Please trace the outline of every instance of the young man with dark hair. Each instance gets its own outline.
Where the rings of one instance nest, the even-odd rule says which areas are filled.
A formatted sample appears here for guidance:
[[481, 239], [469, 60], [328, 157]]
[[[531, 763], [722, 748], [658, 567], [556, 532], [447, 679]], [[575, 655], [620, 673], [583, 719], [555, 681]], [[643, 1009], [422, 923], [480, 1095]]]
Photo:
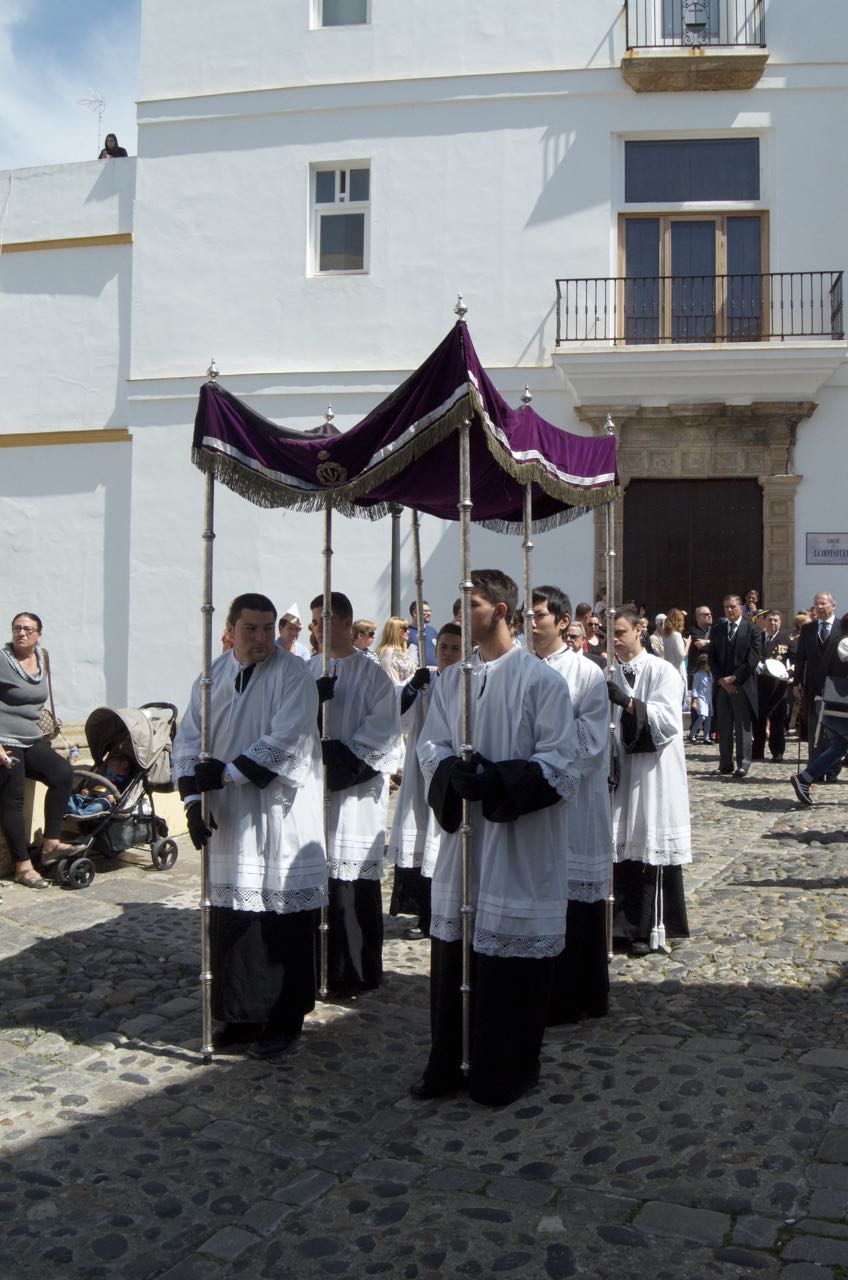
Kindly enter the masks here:
[[[754, 622], [743, 616], [743, 605], [740, 596], [731, 594], [724, 597], [722, 604], [725, 618], [710, 629], [709, 664], [715, 681], [714, 702], [719, 739], [720, 759], [718, 772], [742, 781], [747, 777], [752, 757], [752, 723], [758, 712], [756, 669], [761, 657], [761, 632]], [[736, 768], [734, 772], [734, 743]]]
[[[579, 778], [574, 762], [576, 739], [570, 698], [564, 681], [525, 649], [514, 646], [509, 624], [518, 604], [516, 584], [498, 569], [471, 573], [471, 641], [478, 646], [478, 660], [471, 672], [471, 758], [462, 760], [462, 663], [445, 670], [431, 691], [431, 706], [418, 743], [418, 755], [428, 788], [428, 800], [444, 832], [432, 876], [431, 1051], [422, 1081], [412, 1089], [413, 1096], [430, 1099], [466, 1086], [474, 1101], [501, 1106], [519, 1097], [537, 1081], [554, 957], [563, 949], [568, 889], [566, 805], [576, 796]], [[463, 891], [461, 831], [463, 802], [467, 802], [471, 837], [470, 905], [473, 915], [470, 1071], [466, 1082], [462, 1074], [462, 947]]]
[[[318, 701], [314, 682], [304, 662], [275, 645], [275, 607], [266, 596], [253, 593], [237, 596], [230, 606], [226, 633], [233, 646], [211, 664], [210, 759], [200, 760], [200, 680], [196, 682], [173, 744], [173, 772], [186, 809], [189, 834], [196, 849], [208, 845], [213, 1016], [224, 1024], [212, 1039], [216, 1049], [245, 1047], [249, 1057], [271, 1058], [290, 1049], [316, 999], [315, 936], [320, 908], [327, 900], [320, 775], [320, 747], [316, 725]], [[200, 800], [203, 792], [212, 792], [209, 826], [203, 822]]]
[[656, 660], [641, 646], [642, 620], [634, 608], [617, 611], [614, 624], [615, 664], [607, 690], [614, 712], [620, 774], [613, 807], [615, 933], [629, 940], [632, 955], [642, 955], [665, 947], [665, 936], [689, 936], [681, 867], [691, 861], [690, 815], [684, 750], [680, 675], [670, 663]]
[[353, 612], [350, 600], [342, 592], [331, 592], [331, 631], [324, 635], [323, 596], [315, 596], [310, 605], [318, 645], [329, 645], [330, 674], [323, 676], [323, 655], [314, 655], [307, 664], [325, 705], [327, 725], [322, 750], [330, 799], [329, 834], [328, 985], [338, 993], [350, 993], [379, 986], [382, 980], [383, 919], [380, 880], [385, 843], [390, 775], [397, 766], [400, 746], [397, 698], [393, 684], [380, 665], [363, 659], [353, 643]]
[[565, 642], [564, 635], [571, 627], [569, 597], [557, 587], [545, 585], [533, 589], [533, 638], [536, 655], [565, 681], [572, 701], [576, 732], [576, 763], [580, 770], [580, 784], [568, 821], [568, 862], [569, 874], [565, 948], [556, 960], [547, 1025], [576, 1021], [583, 1015], [599, 1018], [608, 1012], [608, 949], [605, 931], [607, 898], [612, 874], [612, 842], [608, 779], [608, 764], [610, 715], [605, 676], [598, 666]]

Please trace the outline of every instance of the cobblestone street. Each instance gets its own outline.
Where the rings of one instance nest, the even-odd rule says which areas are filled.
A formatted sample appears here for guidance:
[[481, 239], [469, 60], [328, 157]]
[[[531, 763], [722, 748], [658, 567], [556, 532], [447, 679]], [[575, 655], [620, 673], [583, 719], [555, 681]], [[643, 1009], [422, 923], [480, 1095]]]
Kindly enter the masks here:
[[266, 1065], [231, 1056], [204, 1067], [199, 1060], [197, 857], [185, 838], [174, 870], [157, 873], [141, 853], [104, 865], [89, 890], [32, 892], [6, 882], [0, 911], [0, 1202], [2, 1275], [12, 1280], [58, 1277], [190, 1280], [331, 1276], [447, 1280], [454, 1277], [610, 1277], [691, 1280], [713, 1276], [824, 1280], [848, 1275], [848, 989], [844, 972], [848, 934], [846, 781], [815, 789], [815, 808], [800, 810], [787, 783], [794, 764], [757, 763], [744, 784], [715, 776], [716, 750], [688, 747], [695, 861], [684, 873], [692, 938], [667, 955], [613, 962], [610, 1017], [549, 1032], [540, 1086], [513, 1106], [490, 1111], [460, 1098], [420, 1104], [406, 1093], [423, 1068], [428, 1044], [427, 943], [404, 938], [410, 919], [387, 920], [386, 983], [380, 991], [347, 1003], [318, 1005], [294, 1055]]

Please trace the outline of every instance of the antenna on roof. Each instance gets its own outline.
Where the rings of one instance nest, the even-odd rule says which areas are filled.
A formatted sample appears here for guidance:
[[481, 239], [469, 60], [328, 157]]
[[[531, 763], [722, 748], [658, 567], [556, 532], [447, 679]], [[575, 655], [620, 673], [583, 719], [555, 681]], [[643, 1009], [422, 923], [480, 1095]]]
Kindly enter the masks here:
[[92, 88], [90, 98], [78, 100], [78, 104], [96, 112], [98, 117], [97, 140], [97, 147], [98, 155], [101, 148], [101, 131], [102, 119], [105, 109], [106, 103], [104, 98], [99, 92]]

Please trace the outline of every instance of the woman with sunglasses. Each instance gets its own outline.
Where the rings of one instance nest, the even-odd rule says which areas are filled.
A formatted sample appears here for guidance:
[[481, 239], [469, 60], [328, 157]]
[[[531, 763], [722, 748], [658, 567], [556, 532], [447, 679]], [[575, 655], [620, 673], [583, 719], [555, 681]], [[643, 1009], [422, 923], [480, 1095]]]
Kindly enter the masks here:
[[15, 864], [14, 882], [28, 888], [48, 888], [50, 882], [42, 878], [30, 859], [24, 822], [24, 779], [31, 778], [44, 783], [47, 788], [44, 806], [44, 832], [41, 849], [42, 860], [52, 861], [73, 852], [73, 846], [60, 843], [59, 832], [72, 787], [73, 769], [43, 738], [38, 719], [48, 697], [48, 684], [44, 659], [40, 646], [42, 623], [37, 615], [24, 611], [13, 618], [11, 640], [0, 649], [0, 823]]
[[375, 639], [377, 625], [374, 621], [366, 619], [358, 619], [353, 622], [353, 646], [373, 661], [380, 662], [371, 647]]
[[377, 652], [380, 663], [395, 685], [404, 685], [414, 674], [418, 665], [418, 654], [415, 645], [409, 645], [409, 623], [402, 617], [392, 616], [385, 624]]

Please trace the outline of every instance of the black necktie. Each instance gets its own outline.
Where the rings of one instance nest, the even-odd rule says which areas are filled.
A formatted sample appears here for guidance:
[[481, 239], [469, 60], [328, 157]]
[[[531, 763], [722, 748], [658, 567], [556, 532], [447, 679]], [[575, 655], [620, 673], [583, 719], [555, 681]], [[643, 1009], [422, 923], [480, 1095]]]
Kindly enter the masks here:
[[827, 642], [829, 635], [829, 624], [824, 621], [819, 623], [818, 645], [821, 650]]
[[630, 688], [634, 687], [637, 673], [635, 667], [628, 665], [623, 665], [623, 674]]

